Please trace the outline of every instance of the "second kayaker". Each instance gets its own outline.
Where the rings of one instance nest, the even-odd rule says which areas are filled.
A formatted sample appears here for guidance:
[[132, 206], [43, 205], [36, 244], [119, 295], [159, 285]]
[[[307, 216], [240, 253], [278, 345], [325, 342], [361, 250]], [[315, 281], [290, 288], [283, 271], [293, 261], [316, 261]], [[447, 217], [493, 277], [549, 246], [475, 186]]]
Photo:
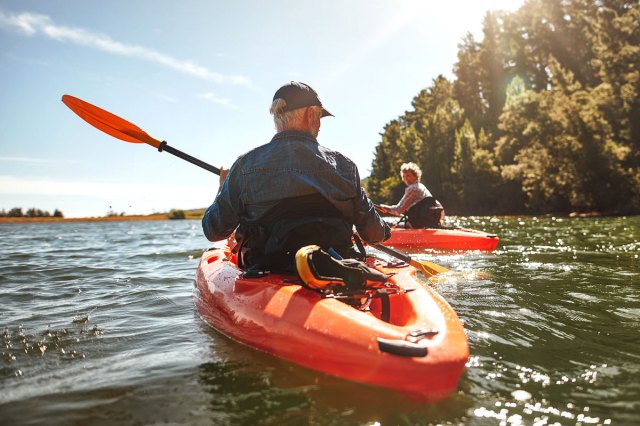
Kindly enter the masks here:
[[444, 210], [441, 204], [433, 197], [431, 193], [421, 181], [422, 172], [419, 166], [412, 162], [401, 164], [400, 171], [401, 177], [406, 186], [403, 196], [396, 205], [387, 205], [383, 204], [376, 206], [381, 212], [390, 214], [396, 216], [406, 215], [407, 227], [418, 228], [434, 228], [444, 226]]
[[244, 268], [256, 270], [280, 270], [295, 271], [295, 253], [300, 247], [315, 244], [325, 249], [333, 248], [342, 257], [353, 257], [352, 236], [354, 226], [362, 238], [369, 243], [381, 242], [389, 238], [391, 233], [389, 226], [382, 220], [361, 186], [359, 173], [355, 163], [340, 153], [320, 145], [317, 140], [322, 117], [333, 116], [323, 106], [316, 92], [306, 84], [292, 81], [276, 90], [270, 110], [277, 132], [270, 142], [254, 149], [239, 157], [228, 171], [221, 167], [219, 192], [213, 203], [206, 211], [202, 221], [205, 236], [211, 241], [225, 239], [235, 231], [236, 239], [240, 242], [239, 257]]

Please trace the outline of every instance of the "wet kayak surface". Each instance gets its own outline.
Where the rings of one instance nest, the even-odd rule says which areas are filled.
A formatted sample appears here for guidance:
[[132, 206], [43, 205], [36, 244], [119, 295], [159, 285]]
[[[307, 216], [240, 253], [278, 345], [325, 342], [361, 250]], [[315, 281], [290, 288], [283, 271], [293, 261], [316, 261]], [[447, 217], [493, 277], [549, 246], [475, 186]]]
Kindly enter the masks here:
[[547, 423], [634, 425], [640, 416], [639, 351], [637, 332], [640, 320], [640, 217], [600, 218], [500, 218], [470, 217], [454, 219], [455, 225], [500, 235], [500, 246], [492, 253], [437, 253], [426, 250], [406, 250], [414, 255], [454, 270], [431, 283], [461, 318], [468, 337], [470, 357], [455, 393], [438, 404], [424, 404], [405, 398], [402, 394], [327, 376], [241, 345], [216, 332], [200, 319], [193, 301], [193, 283], [199, 259], [210, 244], [202, 235], [199, 221], [52, 223], [0, 225], [0, 334], [0, 415], [3, 424], [375, 424], [532, 424], [538, 419]]

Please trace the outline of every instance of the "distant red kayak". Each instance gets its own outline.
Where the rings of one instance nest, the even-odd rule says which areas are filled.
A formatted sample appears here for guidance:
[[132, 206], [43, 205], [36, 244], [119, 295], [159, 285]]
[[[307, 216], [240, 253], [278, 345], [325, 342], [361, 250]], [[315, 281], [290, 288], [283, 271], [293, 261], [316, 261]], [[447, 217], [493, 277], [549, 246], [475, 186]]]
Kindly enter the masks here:
[[302, 366], [348, 380], [396, 390], [426, 401], [437, 401], [447, 397], [456, 387], [469, 356], [467, 338], [460, 320], [449, 304], [431, 288], [417, 278], [415, 269], [408, 265], [390, 265], [378, 259], [367, 259], [369, 265], [385, 273], [393, 272], [388, 289], [372, 290], [375, 294], [364, 307], [355, 307], [331, 295], [325, 295], [302, 286], [295, 275], [269, 274], [259, 278], [244, 278], [227, 246], [222, 242], [203, 254], [197, 271], [194, 300], [201, 317], [215, 329], [239, 342]]
[[394, 228], [390, 239], [384, 243], [395, 247], [414, 248], [422, 248], [448, 250], [468, 250], [491, 251], [495, 250], [499, 243], [499, 239], [497, 235], [475, 230], [462, 228], [455, 228], [451, 229], [443, 228], [416, 229]]

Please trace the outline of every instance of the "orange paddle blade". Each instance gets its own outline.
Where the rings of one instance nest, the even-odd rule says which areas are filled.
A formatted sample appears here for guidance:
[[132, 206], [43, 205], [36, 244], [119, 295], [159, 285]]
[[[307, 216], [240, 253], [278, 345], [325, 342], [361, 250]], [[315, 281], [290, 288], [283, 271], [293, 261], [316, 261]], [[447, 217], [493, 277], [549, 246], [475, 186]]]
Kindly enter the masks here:
[[81, 118], [98, 129], [116, 138], [127, 142], [138, 143], [146, 143], [158, 148], [162, 142], [150, 136], [144, 131], [135, 125], [107, 111], [73, 96], [69, 95], [63, 95], [62, 100], [67, 106]]

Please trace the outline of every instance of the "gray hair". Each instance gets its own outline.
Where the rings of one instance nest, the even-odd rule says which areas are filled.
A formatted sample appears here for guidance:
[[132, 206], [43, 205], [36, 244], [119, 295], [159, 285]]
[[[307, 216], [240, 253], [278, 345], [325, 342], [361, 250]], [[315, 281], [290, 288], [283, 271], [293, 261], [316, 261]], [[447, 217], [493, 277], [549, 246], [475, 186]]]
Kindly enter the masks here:
[[304, 113], [304, 108], [299, 108], [292, 111], [287, 111], [287, 104], [285, 100], [277, 97], [273, 102], [270, 109], [270, 112], [273, 116], [276, 129], [279, 132], [287, 130], [297, 123], [302, 117]]
[[417, 177], [418, 181], [420, 181], [422, 173], [420, 167], [416, 164], [412, 162], [408, 162], [410, 163], [405, 163], [401, 165], [400, 171], [402, 177], [402, 173], [406, 171], [410, 171], [411, 172]]

